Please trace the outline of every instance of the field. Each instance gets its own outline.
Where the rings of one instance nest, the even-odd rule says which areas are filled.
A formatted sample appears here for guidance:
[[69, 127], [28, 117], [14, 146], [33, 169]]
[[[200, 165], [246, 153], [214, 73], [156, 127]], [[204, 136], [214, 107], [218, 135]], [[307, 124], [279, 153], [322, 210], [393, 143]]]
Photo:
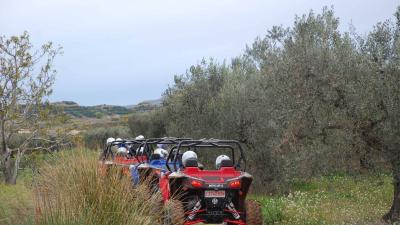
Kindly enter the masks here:
[[308, 182], [295, 181], [292, 183], [293, 191], [286, 195], [282, 196], [266, 196], [256, 197], [263, 203], [263, 211], [265, 224], [347, 224], [376, 224], [380, 219], [389, 209], [392, 198], [392, 194], [393, 190], [390, 176], [386, 175], [366, 176], [359, 176], [333, 175], [320, 178], [315, 178]]
[[[265, 224], [371, 224], [375, 224], [389, 208], [392, 196], [391, 176], [385, 174], [362, 176], [351, 176], [343, 174], [338, 174], [318, 178], [314, 178], [308, 181], [291, 181], [291, 192], [283, 194], [268, 196], [251, 195], [262, 203]], [[101, 181], [96, 179], [95, 154], [79, 153], [77, 157], [66, 154], [58, 155], [59, 159], [51, 159], [49, 163], [44, 163], [45, 167], [41, 175], [37, 177], [32, 175], [29, 171], [24, 171], [17, 185], [11, 186], [0, 184], [0, 225], [19, 224], [33, 224], [35, 220], [35, 204], [33, 179], [49, 188], [55, 190], [59, 199], [69, 199], [75, 193], [81, 197], [74, 200], [76, 202], [66, 202], [65, 205], [72, 204], [77, 205], [81, 203], [84, 205], [91, 204], [96, 208], [106, 207], [107, 211], [111, 209], [106, 206], [111, 205], [118, 207], [128, 207], [130, 204], [121, 200], [128, 198], [138, 199], [138, 196], [121, 195], [117, 197], [110, 198], [110, 192], [97, 184]], [[84, 212], [87, 214], [81, 216], [82, 221], [91, 221], [93, 216], [99, 217], [96, 212]], [[136, 215], [143, 212], [148, 221], [152, 219], [148, 215], [148, 208], [130, 211]], [[104, 197], [109, 200], [106, 205], [94, 199], [90, 199], [91, 195]], [[52, 217], [55, 212], [68, 210], [74, 215], [78, 212], [68, 208], [56, 208], [56, 211], [51, 210], [52, 215], [46, 215]], [[139, 208], [137, 201], [133, 200], [131, 205]], [[53, 224], [48, 221], [41, 221], [40, 224]], [[86, 185], [94, 188], [83, 191]], [[71, 172], [65, 172], [65, 168], [71, 168]], [[65, 180], [75, 184], [73, 188]], [[61, 218], [63, 222], [72, 218]], [[115, 180], [109, 184], [116, 185]], [[64, 207], [63, 203], [56, 207]], [[105, 224], [111, 224], [107, 220]], [[51, 164], [52, 169], [48, 170]], [[87, 164], [92, 166], [83, 166]], [[68, 213], [62, 215], [68, 216]]]

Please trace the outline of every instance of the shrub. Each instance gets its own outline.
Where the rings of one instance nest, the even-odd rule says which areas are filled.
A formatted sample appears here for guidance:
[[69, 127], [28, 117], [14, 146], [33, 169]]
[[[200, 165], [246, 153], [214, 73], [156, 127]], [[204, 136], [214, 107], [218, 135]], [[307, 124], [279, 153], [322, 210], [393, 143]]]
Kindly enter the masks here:
[[121, 177], [117, 171], [113, 171], [107, 176], [101, 176], [97, 159], [93, 152], [81, 150], [73, 150], [73, 151], [58, 153], [41, 169], [40, 174], [35, 183], [36, 224], [40, 225], [87, 224], [117, 225], [121, 224], [128, 225], [135, 225], [140, 224], [145, 225], [156, 224], [157, 218], [149, 211], [154, 207], [152, 204], [152, 198], [148, 199], [149, 195], [140, 187], [133, 189], [129, 177], [125, 176]]
[[126, 138], [130, 136], [128, 128], [120, 126], [116, 126], [116, 127], [105, 128], [107, 127], [96, 128], [88, 131], [84, 134], [84, 142], [86, 147], [92, 149], [97, 149], [103, 147], [103, 146], [105, 142], [108, 137], [117, 137]]

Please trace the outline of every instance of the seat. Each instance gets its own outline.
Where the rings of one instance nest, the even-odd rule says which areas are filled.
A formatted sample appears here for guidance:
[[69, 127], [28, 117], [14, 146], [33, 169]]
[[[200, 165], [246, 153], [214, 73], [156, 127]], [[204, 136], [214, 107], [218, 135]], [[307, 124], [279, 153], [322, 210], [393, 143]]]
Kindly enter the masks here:
[[232, 167], [234, 166], [233, 161], [229, 159], [224, 159], [226, 160], [222, 160], [220, 166], [220, 168], [227, 167]]
[[188, 159], [186, 162], [185, 167], [198, 167], [198, 163], [197, 159]]
[[152, 154], [150, 158], [150, 161], [155, 160], [160, 160], [161, 158], [162, 157], [158, 154]]

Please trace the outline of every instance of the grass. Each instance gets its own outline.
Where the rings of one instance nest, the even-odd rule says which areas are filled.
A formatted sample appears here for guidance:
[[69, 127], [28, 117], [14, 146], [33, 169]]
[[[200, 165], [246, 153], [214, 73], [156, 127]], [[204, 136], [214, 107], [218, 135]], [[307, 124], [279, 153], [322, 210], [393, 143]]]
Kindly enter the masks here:
[[31, 190], [22, 182], [20, 182], [16, 185], [10, 185], [0, 184], [0, 225], [8, 225], [23, 224], [28, 223], [32, 221], [34, 209]]
[[[154, 212], [155, 205], [153, 199], [141, 187], [131, 190], [129, 177], [120, 177], [117, 171], [111, 171], [111, 176], [100, 176], [98, 168], [97, 154], [91, 151], [73, 150], [59, 153], [53, 156], [47, 155], [40, 163], [40, 175], [34, 175], [27, 170], [21, 174], [18, 184], [14, 186], [0, 184], [0, 225], [33, 225], [65, 225], [96, 224], [100, 225], [137, 224], [147, 225], [154, 224], [159, 224], [157, 216], [162, 212]], [[289, 193], [284, 195], [264, 196], [252, 196], [262, 203], [265, 224], [287, 224], [302, 225], [325, 224], [372, 224], [380, 219], [389, 209], [393, 193], [392, 180], [389, 175], [350, 176], [342, 174], [337, 174], [308, 180], [294, 180], [290, 183], [291, 187]]]
[[155, 224], [158, 219], [151, 211], [155, 206], [152, 200], [144, 187], [140, 187], [133, 189], [129, 177], [120, 174], [118, 169], [112, 170], [107, 176], [101, 175], [97, 158], [97, 154], [93, 155], [91, 151], [75, 150], [72, 155], [71, 152], [60, 153], [40, 170], [40, 175], [35, 183], [36, 188], [35, 192], [36, 224], [43, 225], [89, 225], [93, 224], [112, 225], [134, 225], [138, 224], [147, 225]]
[[378, 221], [389, 210], [392, 198], [392, 194], [393, 190], [391, 177], [387, 175], [365, 176], [356, 176], [336, 175], [319, 178], [315, 178], [307, 182], [301, 181], [295, 181], [291, 183], [292, 187], [292, 191], [286, 196], [266, 196], [258, 197], [262, 204], [265, 224], [292, 224], [296, 225], [331, 224], [366, 224]]
[[16, 186], [0, 184], [0, 225], [87, 225], [138, 225], [150, 225], [158, 223], [159, 218], [153, 209], [157, 207], [155, 199], [160, 196], [150, 196], [145, 187], [139, 186], [133, 190], [129, 176], [122, 176], [117, 168], [112, 168], [108, 176], [102, 176], [99, 169], [98, 154], [92, 151], [82, 150], [72, 150], [58, 153], [47, 158], [39, 170], [39, 174], [23, 174]]

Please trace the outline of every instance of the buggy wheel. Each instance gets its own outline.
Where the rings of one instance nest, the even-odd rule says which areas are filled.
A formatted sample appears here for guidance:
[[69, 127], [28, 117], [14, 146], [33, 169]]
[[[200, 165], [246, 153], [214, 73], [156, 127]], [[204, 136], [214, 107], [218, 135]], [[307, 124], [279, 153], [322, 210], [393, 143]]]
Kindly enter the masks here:
[[263, 224], [261, 208], [261, 205], [257, 202], [253, 200], [246, 200], [245, 206], [246, 216], [246, 225], [261, 225]]
[[163, 225], [183, 225], [184, 223], [184, 211], [183, 206], [181, 202], [177, 200], [169, 200], [166, 204], [164, 210]]

